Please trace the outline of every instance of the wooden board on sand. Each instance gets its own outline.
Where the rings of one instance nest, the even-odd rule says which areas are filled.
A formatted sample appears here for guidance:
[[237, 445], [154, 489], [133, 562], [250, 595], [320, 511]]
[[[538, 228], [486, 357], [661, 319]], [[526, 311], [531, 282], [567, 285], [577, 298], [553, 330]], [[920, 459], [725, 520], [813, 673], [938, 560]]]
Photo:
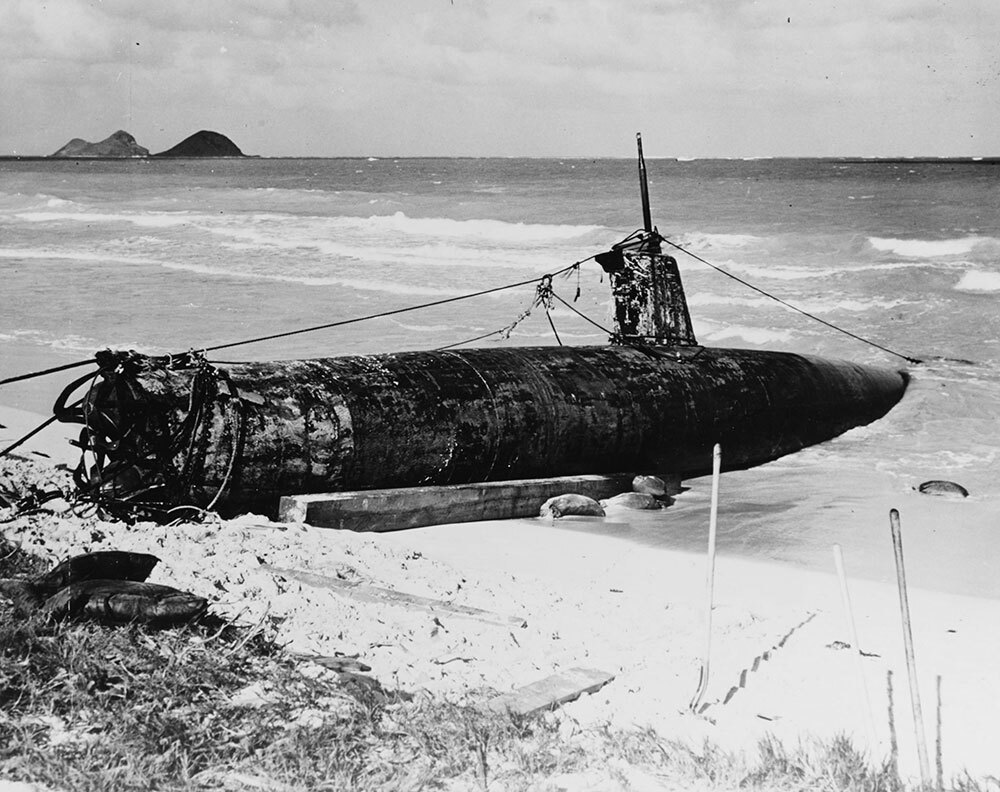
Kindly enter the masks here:
[[614, 675], [598, 670], [572, 667], [506, 694], [500, 695], [489, 702], [490, 709], [499, 712], [508, 712], [518, 715], [527, 715], [555, 708], [559, 705], [573, 700], [586, 693], [593, 693], [599, 690], [614, 679]]
[[549, 498], [568, 493], [581, 494], [598, 500], [631, 490], [632, 474], [616, 475], [587, 475], [418, 487], [412, 487], [287, 496], [280, 498], [279, 520], [283, 522], [303, 522], [314, 526], [361, 531], [382, 532], [441, 524], [538, 516], [540, 506]]
[[471, 618], [509, 628], [513, 627], [522, 628], [528, 623], [523, 618], [506, 616], [481, 609], [406, 593], [391, 589], [372, 586], [355, 581], [350, 581], [299, 570], [280, 568], [263, 563], [262, 568], [274, 575], [283, 577], [316, 587], [326, 588], [362, 601], [397, 605], [439, 614]]

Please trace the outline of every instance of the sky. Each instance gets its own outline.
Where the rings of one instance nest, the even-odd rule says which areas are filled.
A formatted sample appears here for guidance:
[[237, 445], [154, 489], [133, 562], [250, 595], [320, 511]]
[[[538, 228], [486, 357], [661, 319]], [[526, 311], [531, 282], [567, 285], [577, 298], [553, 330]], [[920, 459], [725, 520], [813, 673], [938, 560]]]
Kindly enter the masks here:
[[635, 132], [642, 131], [647, 157], [835, 156], [1000, 156], [1000, 1], [985, 0], [163, 0], [0, 0], [0, 154], [50, 154], [74, 137], [96, 142], [123, 128], [153, 152], [165, 150], [199, 129], [211, 129], [230, 137], [245, 153], [272, 156], [632, 156]]

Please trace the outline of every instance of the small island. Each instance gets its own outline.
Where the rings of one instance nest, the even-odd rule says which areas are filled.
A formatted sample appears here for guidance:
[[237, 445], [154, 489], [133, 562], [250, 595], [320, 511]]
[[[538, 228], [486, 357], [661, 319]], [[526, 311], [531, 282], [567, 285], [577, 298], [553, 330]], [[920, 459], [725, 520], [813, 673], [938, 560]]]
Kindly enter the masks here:
[[139, 145], [131, 134], [122, 130], [118, 130], [107, 138], [95, 143], [78, 138], [74, 138], [51, 155], [54, 158], [136, 158], [147, 157], [150, 153], [148, 149]]
[[148, 149], [138, 144], [134, 136], [123, 130], [119, 130], [100, 142], [90, 142], [76, 137], [50, 155], [50, 158], [177, 158], [200, 157], [242, 157], [246, 156], [235, 143], [223, 134], [208, 130], [200, 130], [169, 149], [152, 155]]
[[209, 130], [200, 130], [168, 150], [152, 155], [154, 157], [241, 157], [246, 156], [227, 136]]

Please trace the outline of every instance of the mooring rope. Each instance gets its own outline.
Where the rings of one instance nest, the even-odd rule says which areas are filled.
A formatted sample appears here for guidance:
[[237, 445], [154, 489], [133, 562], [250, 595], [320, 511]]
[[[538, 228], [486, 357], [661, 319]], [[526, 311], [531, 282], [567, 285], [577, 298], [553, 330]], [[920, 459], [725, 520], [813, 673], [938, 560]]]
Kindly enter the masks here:
[[[96, 371], [74, 380], [68, 387], [64, 388], [53, 409], [53, 415], [44, 420], [13, 443], [0, 450], [0, 458], [5, 457], [33, 437], [58, 420], [64, 419], [74, 411], [80, 409], [85, 403], [85, 399], [80, 399], [71, 404], [67, 404], [69, 396], [82, 384], [90, 380], [95, 380], [100, 372]], [[61, 369], [71, 368], [74, 366], [66, 366]]]
[[27, 441], [59, 419], [60, 415], [52, 415], [40, 424], [13, 443], [0, 451], [0, 459], [15, 450]]
[[[579, 279], [580, 265], [590, 259], [585, 259], [556, 273], [543, 276], [537, 280], [538, 284], [535, 294], [531, 303], [515, 320], [500, 328], [465, 340], [437, 347], [432, 351], [444, 351], [475, 342], [497, 335], [505, 339], [509, 338], [515, 328], [528, 318], [536, 307], [544, 307], [548, 321], [559, 346], [563, 344], [551, 316], [552, 302], [554, 298], [565, 302], [555, 294], [552, 282], [553, 277], [560, 274], [567, 279], [575, 268]], [[580, 287], [578, 281], [574, 300], [580, 297]], [[575, 312], [587, 319], [580, 311]]]
[[772, 300], [802, 315], [838, 332], [914, 364], [921, 364], [923, 361], [895, 351], [812, 314], [727, 271], [657, 233], [658, 238], [663, 242], [704, 264], [723, 275]]
[[557, 300], [572, 311], [585, 320], [610, 336], [614, 335], [613, 332], [592, 319], [581, 312], [568, 302], [553, 291], [552, 297]]
[[595, 256], [591, 256], [552, 273], [518, 282], [475, 292], [406, 307], [324, 324], [204, 348], [203, 352], [210, 352], [322, 330], [328, 329], [438, 306], [532, 284], [569, 272]]
[[[518, 282], [424, 303], [319, 325], [231, 342], [199, 349], [203, 352], [211, 352], [338, 327], [434, 307], [546, 281], [558, 275], [567, 275], [584, 263], [594, 258], [594, 254], [554, 272]], [[0, 380], [0, 386], [27, 380], [87, 365], [94, 365], [94, 359], [88, 358], [59, 366], [17, 375]]]
[[0, 386], [27, 380], [38, 377], [67, 370], [94, 363], [92, 358], [55, 367], [10, 377], [0, 380]]

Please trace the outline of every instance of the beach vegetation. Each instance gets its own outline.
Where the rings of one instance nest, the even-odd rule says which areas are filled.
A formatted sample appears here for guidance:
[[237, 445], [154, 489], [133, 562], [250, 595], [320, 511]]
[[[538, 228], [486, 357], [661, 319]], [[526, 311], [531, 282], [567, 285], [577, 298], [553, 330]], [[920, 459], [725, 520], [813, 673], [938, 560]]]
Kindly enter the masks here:
[[[895, 791], [904, 788], [890, 767], [873, 767], [844, 739], [791, 750], [769, 739], [751, 760], [706, 744], [696, 747], [664, 739], [653, 730], [584, 727], [554, 713], [523, 717], [416, 693], [388, 689], [361, 670], [334, 669], [288, 652], [267, 637], [261, 625], [239, 627], [210, 618], [160, 631], [136, 624], [112, 627], [92, 622], [55, 622], [38, 616], [18, 617], [8, 603], [0, 603], [0, 779], [42, 790], [442, 790], [699, 789]], [[0, 578], [35, 574], [43, 567], [39, 560], [0, 538]], [[953, 788], [968, 792], [986, 789], [967, 776]]]

